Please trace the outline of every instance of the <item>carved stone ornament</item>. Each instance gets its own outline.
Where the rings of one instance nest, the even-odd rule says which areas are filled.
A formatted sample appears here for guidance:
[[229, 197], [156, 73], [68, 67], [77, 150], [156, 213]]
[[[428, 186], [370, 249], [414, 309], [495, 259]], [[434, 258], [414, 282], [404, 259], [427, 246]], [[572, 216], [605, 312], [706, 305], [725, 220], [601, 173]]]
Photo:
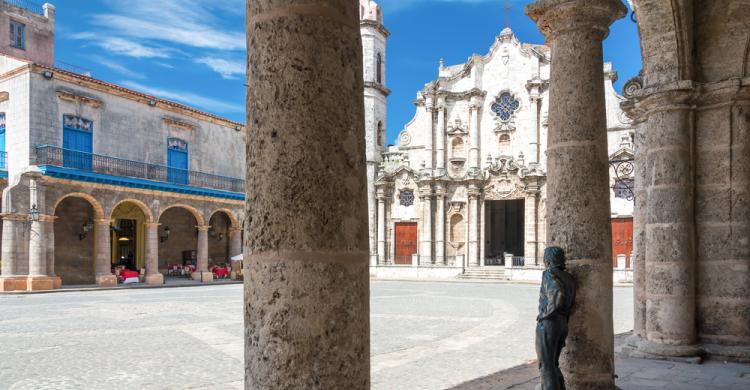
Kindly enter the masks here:
[[409, 146], [412, 140], [411, 136], [407, 131], [403, 131], [399, 134], [398, 141], [400, 146]]
[[467, 134], [467, 132], [464, 125], [463, 124], [461, 119], [457, 118], [456, 118], [453, 123], [454, 124], [448, 124], [448, 128], [447, 133], [451, 135], [454, 135]]
[[514, 184], [509, 180], [500, 180], [491, 184], [485, 188], [485, 198], [489, 200], [497, 200], [511, 198], [522, 198], [526, 195], [524, 193], [525, 187], [521, 184]]
[[407, 186], [410, 182], [409, 176], [407, 172], [405, 172], [402, 174], [401, 181], [402, 185]]
[[399, 193], [399, 201], [400, 205], [408, 207], [413, 205], [415, 197], [414, 194], [415, 193], [411, 190], [401, 190]]

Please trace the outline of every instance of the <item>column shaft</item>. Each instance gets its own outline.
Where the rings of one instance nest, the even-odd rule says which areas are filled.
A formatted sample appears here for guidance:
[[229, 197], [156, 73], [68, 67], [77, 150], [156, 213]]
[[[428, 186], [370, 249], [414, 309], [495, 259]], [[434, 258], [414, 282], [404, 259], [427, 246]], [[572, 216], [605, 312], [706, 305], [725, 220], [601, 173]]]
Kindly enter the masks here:
[[197, 252], [197, 272], [204, 272], [208, 271], [208, 234], [209, 226], [199, 226], [198, 229]]
[[55, 245], [54, 222], [54, 218], [45, 223], [46, 235], [47, 239], [46, 240], [46, 259], [47, 275], [54, 277], [56, 276], [55, 265]]
[[29, 237], [29, 276], [34, 277], [43, 276], [47, 276], [47, 260], [46, 249], [47, 247], [45, 231], [42, 221], [36, 220], [31, 221]]
[[470, 187], [469, 191], [468, 208], [468, 234], [467, 267], [480, 266], [478, 240], [478, 229], [479, 225], [478, 204], [479, 195], [478, 193], [478, 189]]
[[95, 275], [97, 284], [101, 286], [112, 286], [117, 284], [117, 279], [112, 273], [110, 220], [106, 219], [94, 220], [95, 248], [94, 247], [95, 259]]
[[472, 172], [480, 168], [480, 151], [479, 128], [479, 104], [472, 101], [470, 108], [470, 118], [469, 141], [469, 167]]
[[525, 245], [524, 249], [525, 265], [532, 265], [536, 264], [538, 255], [537, 252], [537, 244], [538, 240], [537, 233], [537, 205], [538, 193], [528, 193], [525, 202], [525, 230], [524, 235]]
[[241, 228], [231, 228], [229, 231], [229, 252], [230, 258], [238, 255], [242, 254], [242, 232]]
[[425, 156], [424, 158], [425, 168], [431, 170], [433, 167], [433, 158], [434, 128], [434, 103], [433, 98], [429, 97], [425, 105], [426, 114], [428, 115], [428, 119], [426, 122], [427, 130], [425, 133], [427, 136], [425, 142]]
[[572, 315], [569, 321], [569, 333], [560, 363], [570, 389], [614, 389], [614, 355], [612, 305], [612, 278], [609, 171], [607, 147], [607, 131], [602, 50], [602, 41], [607, 34], [609, 25], [626, 14], [627, 10], [620, 0], [541, 0], [527, 6], [526, 12], [537, 23], [551, 45], [551, 65], [549, 99], [547, 158], [548, 175], [547, 184], [547, 245], [562, 247], [566, 251], [569, 271], [577, 281], [577, 294]]
[[350, 0], [307, 0], [301, 3], [282, 0], [253, 0], [247, 6], [248, 68], [248, 111], [247, 164], [247, 217], [245, 299], [245, 388], [250, 389], [370, 389], [369, 255], [365, 154], [362, 54], [358, 3]]
[[432, 235], [433, 231], [432, 224], [433, 209], [432, 204], [433, 198], [431, 188], [428, 193], [422, 193], [421, 205], [422, 209], [422, 225], [421, 229], [422, 237], [419, 254], [420, 265], [428, 265], [432, 264], [432, 248], [433, 240]]
[[378, 195], [377, 203], [378, 207], [377, 212], [377, 248], [378, 264], [386, 264], [386, 218], [386, 197], [383, 193]]
[[438, 98], [437, 117], [436, 140], [436, 159], [437, 175], [441, 176], [445, 174], [446, 162], [446, 133], [445, 114], [446, 116], [445, 107], [445, 98]]
[[633, 257], [630, 262], [633, 270], [634, 284], [634, 336], [641, 337], [646, 337], [646, 281], [645, 276], [646, 250], [646, 228], [646, 207], [648, 203], [648, 193], [647, 189], [650, 175], [647, 168], [648, 146], [646, 142], [646, 123], [636, 124], [634, 149], [635, 153], [634, 170], [634, 188]]
[[438, 187], [436, 191], [436, 208], [435, 212], [436, 216], [435, 223], [435, 263], [439, 265], [447, 265], [445, 254], [445, 189], [442, 187]]
[[16, 275], [16, 269], [17, 253], [16, 248], [18, 244], [18, 239], [16, 232], [16, 223], [20, 224], [21, 222], [4, 215], [2, 221], [3, 225], [2, 234], [2, 263], [1, 276], [4, 278], [12, 277]]
[[146, 257], [145, 262], [146, 273], [145, 278], [146, 283], [151, 284], [163, 284], [164, 280], [163, 275], [159, 272], [158, 267], [159, 240], [158, 233], [158, 227], [161, 225], [157, 223], [145, 223], [145, 253]]

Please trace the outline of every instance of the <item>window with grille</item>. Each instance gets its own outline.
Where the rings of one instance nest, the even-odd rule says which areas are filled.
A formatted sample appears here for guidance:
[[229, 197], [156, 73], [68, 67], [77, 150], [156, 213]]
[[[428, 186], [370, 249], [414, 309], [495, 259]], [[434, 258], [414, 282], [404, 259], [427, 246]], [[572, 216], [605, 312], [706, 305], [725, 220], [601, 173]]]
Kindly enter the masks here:
[[21, 23], [10, 20], [10, 34], [11, 46], [15, 48], [21, 49], [25, 49], [25, 25]]

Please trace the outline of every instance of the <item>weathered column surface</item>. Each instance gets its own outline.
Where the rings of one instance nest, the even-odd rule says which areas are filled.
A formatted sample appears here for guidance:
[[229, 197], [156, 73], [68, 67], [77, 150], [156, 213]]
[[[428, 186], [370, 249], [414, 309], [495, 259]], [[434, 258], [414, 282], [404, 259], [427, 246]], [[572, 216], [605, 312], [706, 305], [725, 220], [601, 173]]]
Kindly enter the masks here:
[[95, 246], [94, 250], [95, 256], [95, 273], [96, 283], [102, 287], [113, 286], [117, 286], [117, 280], [116, 276], [112, 274], [112, 263], [110, 220], [108, 219], [98, 219], [94, 221]]
[[377, 194], [377, 250], [378, 264], [387, 264], [386, 255], [386, 220], [385, 216], [386, 212], [386, 202], [387, 196], [385, 190], [382, 189], [378, 189]]
[[539, 0], [527, 6], [526, 12], [537, 24], [551, 46], [551, 64], [548, 143], [547, 218], [547, 245], [561, 247], [566, 251], [569, 270], [576, 280], [578, 292], [569, 325], [569, 334], [561, 362], [569, 389], [614, 389], [614, 360], [612, 302], [612, 272], [609, 181], [602, 47], [602, 43], [612, 22], [626, 15], [627, 10], [620, 0]]
[[1, 257], [2, 261], [0, 275], [0, 291], [5, 291], [26, 290], [26, 272], [19, 272], [20, 264], [18, 264], [25, 255], [22, 251], [22, 247], [24, 243], [24, 236], [23, 232], [25, 229], [24, 225], [28, 220], [27, 216], [12, 214], [2, 214], [2, 221], [3, 225], [2, 234], [2, 253]]
[[436, 176], [441, 176], [446, 174], [446, 131], [445, 118], [446, 114], [445, 103], [445, 96], [439, 96], [436, 108], [437, 112], [436, 143]]
[[432, 243], [433, 239], [432, 234], [432, 209], [433, 196], [432, 193], [432, 188], [429, 186], [420, 190], [421, 207], [422, 215], [421, 221], [422, 225], [420, 228], [421, 234], [419, 254], [419, 265], [428, 265], [432, 264]]
[[145, 257], [146, 255], [145, 264], [146, 268], [145, 283], [150, 284], [158, 285], [164, 283], [164, 276], [158, 271], [158, 262], [159, 244], [158, 231], [159, 223], [144, 223], [145, 231]]
[[358, 3], [350, 0], [308, 0], [302, 3], [283, 0], [255, 0], [248, 3], [248, 108], [247, 189], [247, 219], [245, 298], [245, 388], [250, 389], [368, 389], [370, 385], [368, 235], [363, 98], [362, 52]]
[[538, 238], [537, 217], [538, 201], [539, 191], [533, 191], [526, 194], [524, 205], [525, 209], [524, 236], [524, 241], [525, 243], [524, 250], [525, 266], [536, 265], [538, 257], [537, 250]]
[[480, 167], [480, 158], [479, 111], [481, 105], [477, 97], [472, 97], [471, 102], [469, 107], [470, 113], [469, 144], [469, 166], [471, 174], [477, 174]]
[[480, 193], [476, 185], [470, 185], [468, 191], [468, 242], [468, 246], [467, 250], [468, 258], [466, 262], [466, 267], [471, 267], [480, 266], [478, 234], [479, 226], [479, 211], [478, 204]]
[[445, 250], [445, 202], [446, 190], [443, 185], [437, 185], [435, 191], [436, 202], [435, 219], [435, 263], [439, 265], [446, 265]]
[[46, 231], [46, 255], [47, 275], [53, 279], [54, 289], [60, 288], [62, 284], [62, 281], [60, 277], [56, 275], [55, 266], [55, 246], [54, 223], [57, 217], [53, 216], [49, 216], [44, 223]]
[[47, 275], [47, 230], [44, 223], [52, 217], [39, 214], [36, 218], [31, 220], [29, 232], [29, 270], [27, 282], [27, 290], [32, 291], [47, 290], [51, 290], [55, 288], [55, 283], [53, 279]]
[[233, 227], [229, 229], [229, 254], [230, 258], [238, 255], [242, 254], [242, 231], [241, 227]]
[[431, 96], [426, 99], [425, 108], [427, 116], [428, 114], [428, 119], [426, 123], [427, 128], [425, 133], [427, 137], [425, 141], [425, 159], [424, 161], [425, 165], [425, 169], [429, 170], [431, 177], [433, 174], [433, 161], [434, 157], [433, 153], [434, 131], [434, 113], [435, 111], [434, 100]]
[[205, 226], [196, 226], [198, 231], [197, 254], [196, 252], [197, 260], [196, 271], [191, 275], [193, 279], [205, 283], [209, 283], [213, 282], [213, 273], [208, 271], [208, 231], [211, 227], [207, 225]]

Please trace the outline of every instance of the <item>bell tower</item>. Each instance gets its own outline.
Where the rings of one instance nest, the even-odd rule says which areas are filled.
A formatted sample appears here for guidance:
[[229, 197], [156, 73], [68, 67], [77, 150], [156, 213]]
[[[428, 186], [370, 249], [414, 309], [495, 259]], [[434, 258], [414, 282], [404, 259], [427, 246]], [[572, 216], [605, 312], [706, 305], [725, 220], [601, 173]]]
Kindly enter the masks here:
[[390, 32], [384, 27], [382, 9], [375, 1], [367, 0], [360, 0], [360, 25], [363, 48], [364, 82], [364, 98], [366, 141], [366, 152], [368, 183], [368, 204], [371, 265], [377, 265], [377, 204], [374, 184], [382, 154], [386, 148], [386, 103], [390, 91], [386, 86], [386, 50], [387, 42]]

